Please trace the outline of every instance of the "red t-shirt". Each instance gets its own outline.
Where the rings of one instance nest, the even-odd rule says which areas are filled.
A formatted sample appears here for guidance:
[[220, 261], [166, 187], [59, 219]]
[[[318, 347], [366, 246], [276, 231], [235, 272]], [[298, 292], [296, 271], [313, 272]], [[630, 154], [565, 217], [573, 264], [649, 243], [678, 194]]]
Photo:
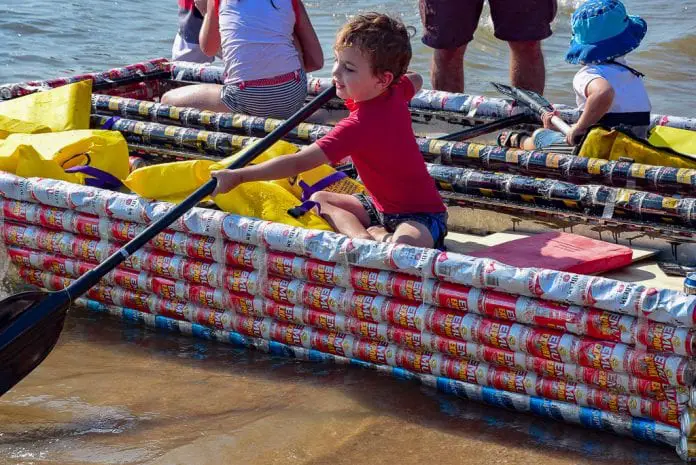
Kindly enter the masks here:
[[350, 111], [349, 116], [342, 120], [326, 135], [316, 142], [331, 162], [335, 163], [350, 155], [360, 177], [371, 196], [377, 209], [387, 214], [420, 213], [437, 213], [447, 211], [433, 181], [428, 172], [414, 136], [408, 104], [416, 91], [409, 79], [405, 76], [381, 95], [370, 100], [356, 103], [349, 99], [344, 102]]

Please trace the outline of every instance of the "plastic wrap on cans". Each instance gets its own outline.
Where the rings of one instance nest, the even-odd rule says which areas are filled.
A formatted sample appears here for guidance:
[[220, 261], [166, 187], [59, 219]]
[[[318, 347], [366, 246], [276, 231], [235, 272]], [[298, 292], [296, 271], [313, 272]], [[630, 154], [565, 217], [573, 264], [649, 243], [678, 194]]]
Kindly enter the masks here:
[[[529, 412], [548, 418], [582, 425], [589, 428], [605, 430], [644, 441], [674, 446], [679, 442], [680, 432], [677, 428], [650, 420], [632, 417], [547, 399], [504, 391], [489, 387], [477, 385], [443, 377], [411, 373], [401, 369], [385, 370], [392, 375], [407, 379], [415, 379], [428, 386], [434, 387], [444, 392], [480, 402], [521, 412]], [[210, 332], [198, 325], [193, 324], [187, 333], [198, 337], [213, 338], [225, 342], [307, 360], [327, 361], [341, 363], [353, 362], [331, 354], [320, 353], [315, 350], [294, 346], [288, 346], [281, 342], [262, 340], [235, 332], [241, 331], [242, 323], [236, 322], [224, 331]], [[106, 305], [87, 299], [79, 299], [78, 303], [94, 311], [111, 313], [125, 319], [134, 319], [154, 327], [180, 332], [185, 322], [167, 319], [161, 316], [150, 318], [135, 311]], [[373, 364], [360, 360], [354, 360], [357, 365], [372, 368], [377, 368]]]
[[[222, 232], [225, 238], [234, 242], [240, 242], [246, 244], [258, 245], [263, 243], [262, 233], [268, 222], [258, 219], [235, 215], [226, 214], [222, 218]], [[192, 209], [192, 215], [197, 214], [197, 209]]]
[[627, 344], [634, 344], [636, 328], [637, 323], [636, 318], [630, 316], [617, 314], [611, 312], [588, 309], [586, 315], [586, 329], [585, 334], [593, 338], [612, 341], [618, 341]]
[[[474, 110], [477, 118], [495, 119], [525, 111], [522, 107], [516, 106], [514, 102], [501, 98], [440, 91], [428, 89], [421, 89], [413, 98], [410, 103], [410, 107], [414, 109], [460, 113], [466, 115]], [[171, 62], [172, 77], [177, 80], [222, 84], [225, 70], [217, 66], [184, 62]], [[685, 129], [696, 129], [696, 118], [691, 118], [676, 116], [651, 114], [651, 126], [663, 125]], [[331, 86], [331, 80], [327, 78], [309, 77], [307, 89], [310, 95], [316, 95]], [[555, 104], [563, 119], [570, 123], [577, 121], [580, 115], [577, 108], [559, 104]]]
[[346, 249], [348, 260], [352, 265], [361, 267], [392, 270], [404, 273], [420, 276], [424, 278], [432, 277], [432, 264], [439, 251], [431, 249], [427, 249], [400, 244], [388, 243], [352, 238]]
[[[615, 373], [575, 366], [494, 347], [461, 341], [418, 330], [397, 327], [343, 316], [331, 313], [296, 306], [290, 301], [298, 301], [301, 305], [301, 296], [311, 284], [279, 278], [272, 278], [266, 293], [277, 300], [286, 301], [286, 304], [230, 293], [204, 286], [190, 284], [165, 278], [151, 277], [144, 273], [137, 273], [116, 269], [107, 279], [106, 283], [115, 284], [130, 290], [148, 290], [166, 299], [180, 299], [204, 306], [223, 310], [229, 308], [247, 316], [270, 316], [279, 320], [314, 326], [324, 329], [348, 332], [374, 341], [391, 342], [417, 350], [425, 350], [460, 357], [468, 357], [496, 365], [515, 369], [532, 371], [544, 376], [592, 385], [617, 393], [635, 393], [659, 400], [673, 400], [678, 403], [685, 403], [688, 396], [660, 384]], [[386, 314], [379, 317], [395, 321], [406, 320], [402, 325], [414, 328], [420, 327], [417, 314], [418, 307], [385, 306], [383, 310]], [[11, 248], [7, 251], [13, 261], [25, 266], [36, 264], [35, 253]], [[71, 260], [63, 260], [59, 263], [68, 271], [80, 267]], [[406, 312], [401, 315], [399, 308]]]
[[684, 293], [691, 295], [696, 295], [696, 272], [687, 273], [684, 283]]
[[262, 265], [264, 259], [264, 255], [262, 249], [253, 245], [232, 242], [228, 242], [223, 245], [224, 250], [225, 264], [232, 266], [238, 266], [248, 268], [259, 269]]
[[350, 272], [351, 276], [351, 284], [353, 288], [357, 290], [376, 293], [387, 296], [391, 296], [412, 301], [422, 301], [423, 297], [422, 293], [423, 283], [420, 279], [414, 278], [410, 276], [387, 271], [364, 268], [352, 268]]
[[557, 302], [593, 307], [618, 313], [641, 317], [664, 323], [693, 327], [696, 310], [696, 297], [687, 295], [677, 291], [651, 288], [637, 284], [623, 282], [606, 278], [593, 277], [552, 270], [542, 270], [531, 268], [515, 268], [490, 259], [469, 257], [462, 255], [445, 252], [439, 254], [434, 263], [435, 274], [439, 279], [475, 287], [495, 290]]
[[92, 80], [95, 85], [118, 82], [125, 79], [130, 79], [136, 77], [142, 77], [144, 81], [149, 75], [154, 75], [164, 72], [169, 71], [170, 67], [169, 61], [163, 57], [151, 60], [133, 64], [118, 68], [114, 68], [103, 72], [79, 74], [74, 76], [57, 78], [40, 81], [32, 81], [17, 83], [0, 85], [0, 100], [13, 98], [49, 89], [84, 80]]
[[635, 345], [642, 346], [654, 351], [677, 354], [681, 355], [692, 356], [696, 354], [696, 338], [694, 332], [686, 328], [681, 328], [645, 320], [639, 320], [635, 332]]
[[348, 314], [347, 308], [349, 301], [348, 291], [340, 287], [330, 287], [306, 283], [302, 289], [302, 293], [296, 303], [315, 309], [328, 312]]
[[658, 400], [671, 400], [683, 405], [687, 401], [689, 394], [689, 388], [680, 386], [671, 386], [655, 381], [647, 380], [623, 373], [619, 373], [608, 370], [578, 366], [577, 371], [577, 381], [586, 384], [591, 385], [610, 392], [615, 392], [627, 394], [632, 393], [640, 396]]
[[682, 460], [689, 463], [696, 462], [696, 440], [689, 438], [686, 436], [682, 436], [676, 448], [677, 453]]
[[[145, 226], [137, 223], [98, 217], [63, 210], [45, 206], [13, 201], [4, 204], [4, 211], [11, 211], [11, 218], [18, 221], [33, 223], [52, 229], [61, 229], [91, 237], [106, 238], [124, 242], [132, 239], [144, 230]], [[261, 252], [257, 247], [248, 245], [230, 242], [224, 243], [213, 237], [172, 231], [167, 230], [160, 233], [151, 240], [146, 247], [150, 247], [167, 252], [197, 258], [220, 261], [225, 261], [230, 264], [248, 267], [259, 267]]]
[[682, 436], [691, 439], [696, 439], [696, 411], [691, 406], [682, 412], [680, 416], [680, 428]]
[[693, 360], [680, 356], [634, 351], [631, 358], [631, 368], [630, 372], [642, 378], [664, 382], [676, 386], [689, 386], [693, 384], [695, 378], [696, 372]]

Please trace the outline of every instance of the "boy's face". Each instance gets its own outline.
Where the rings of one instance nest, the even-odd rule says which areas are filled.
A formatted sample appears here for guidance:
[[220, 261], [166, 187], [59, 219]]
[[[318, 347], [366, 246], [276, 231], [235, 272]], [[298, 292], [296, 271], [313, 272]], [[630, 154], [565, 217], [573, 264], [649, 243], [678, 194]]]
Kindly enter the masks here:
[[351, 99], [356, 102], [366, 101], [378, 96], [391, 84], [393, 77], [391, 73], [387, 72], [377, 76], [373, 74], [372, 66], [369, 60], [358, 47], [352, 46], [335, 51], [335, 61], [332, 72], [333, 80], [337, 90], [337, 96], [342, 99]]

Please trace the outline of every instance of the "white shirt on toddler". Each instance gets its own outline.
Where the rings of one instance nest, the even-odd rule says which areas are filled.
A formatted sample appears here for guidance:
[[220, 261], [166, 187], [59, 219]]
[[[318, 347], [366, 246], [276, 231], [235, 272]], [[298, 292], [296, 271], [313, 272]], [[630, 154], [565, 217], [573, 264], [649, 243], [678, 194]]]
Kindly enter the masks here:
[[[642, 79], [628, 69], [616, 64], [603, 63], [601, 64], [585, 65], [576, 74], [573, 80], [573, 87], [576, 94], [576, 101], [579, 110], [583, 110], [587, 100], [586, 89], [590, 82], [598, 78], [603, 78], [609, 82], [615, 93], [612, 105], [607, 113], [651, 112], [651, 104]], [[621, 57], [614, 60], [618, 63], [626, 65], [625, 59]]]

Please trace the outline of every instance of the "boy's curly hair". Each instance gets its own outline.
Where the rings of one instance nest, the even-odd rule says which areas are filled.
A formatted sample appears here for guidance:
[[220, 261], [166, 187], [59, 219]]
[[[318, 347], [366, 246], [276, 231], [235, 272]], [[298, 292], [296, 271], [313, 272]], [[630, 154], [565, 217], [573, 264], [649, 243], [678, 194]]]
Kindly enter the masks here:
[[397, 82], [400, 77], [407, 71], [412, 55], [409, 30], [401, 20], [376, 12], [371, 12], [355, 16], [338, 31], [334, 50], [341, 50], [355, 45], [367, 56], [371, 63], [373, 75], [389, 72], [394, 76], [393, 82]]

